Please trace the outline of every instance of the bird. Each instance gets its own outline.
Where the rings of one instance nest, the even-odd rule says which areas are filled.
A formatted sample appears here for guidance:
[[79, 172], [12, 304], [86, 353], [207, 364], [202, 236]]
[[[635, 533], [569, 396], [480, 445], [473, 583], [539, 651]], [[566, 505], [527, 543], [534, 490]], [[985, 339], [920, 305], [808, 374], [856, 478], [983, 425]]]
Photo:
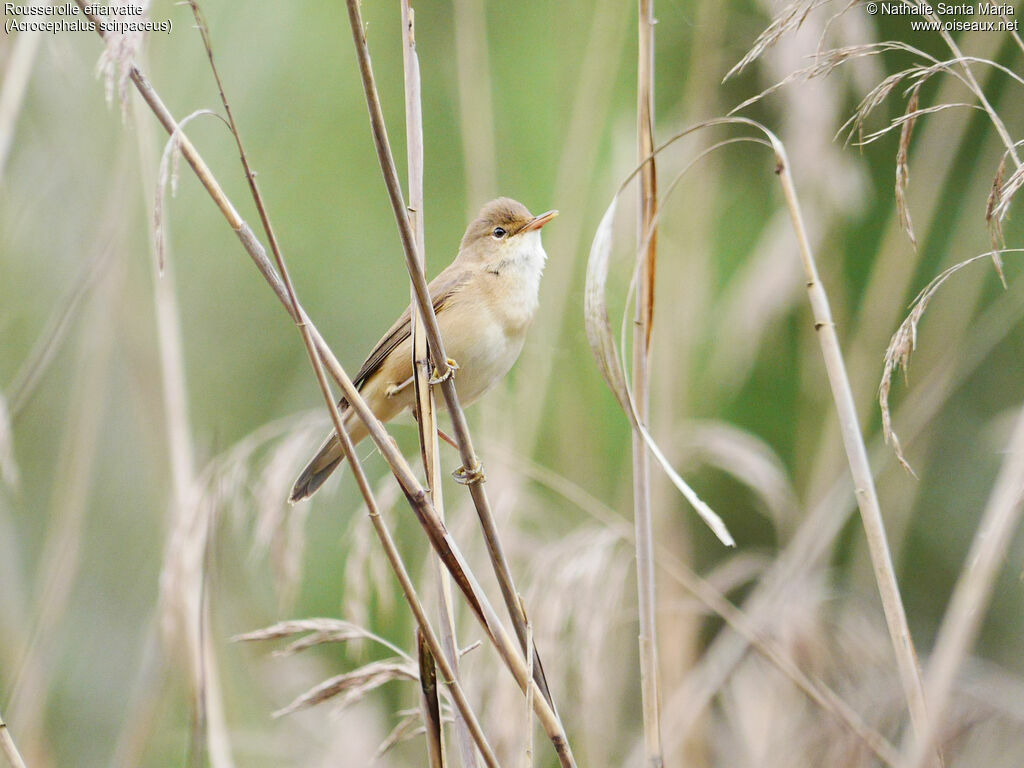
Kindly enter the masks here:
[[[539, 303], [539, 287], [547, 256], [541, 241], [541, 228], [559, 214], [553, 209], [534, 217], [523, 203], [503, 196], [487, 203], [466, 229], [454, 261], [429, 283], [428, 289], [447, 356], [453, 365], [455, 386], [461, 404], [470, 405], [507, 374], [519, 356]], [[415, 405], [412, 358], [411, 315], [410, 306], [379, 340], [352, 381], [378, 420], [386, 423]], [[288, 500], [293, 504], [313, 495], [345, 458], [337, 433], [332, 432], [295, 481]], [[340, 403], [345, 428], [354, 446], [366, 437], [369, 430], [343, 398]]]

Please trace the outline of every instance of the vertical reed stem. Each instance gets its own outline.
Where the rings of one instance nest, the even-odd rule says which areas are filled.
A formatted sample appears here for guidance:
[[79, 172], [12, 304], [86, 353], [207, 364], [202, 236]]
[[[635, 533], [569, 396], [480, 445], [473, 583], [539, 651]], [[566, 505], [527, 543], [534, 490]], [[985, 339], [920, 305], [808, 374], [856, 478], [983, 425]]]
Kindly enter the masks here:
[[[639, 258], [633, 342], [633, 384], [638, 420], [646, 427], [649, 413], [649, 350], [653, 312], [657, 237], [654, 229], [657, 212], [657, 188], [653, 130], [654, 98], [654, 34], [653, 0], [639, 0], [638, 36], [637, 107], [638, 161], [643, 163], [640, 182], [638, 229]], [[640, 433], [635, 429], [632, 436], [634, 509], [639, 619], [639, 652], [646, 765], [650, 768], [661, 768], [663, 761], [660, 726], [660, 707], [657, 642], [655, 578], [650, 481], [651, 477], [648, 449]]]
[[[409, 0], [401, 0], [406, 122], [409, 202], [408, 213], [410, 225], [415, 235], [416, 253], [420, 269], [425, 269], [424, 201], [423, 181], [424, 169], [424, 148], [420, 69], [416, 48], [414, 11]], [[419, 434], [422, 457], [429, 495], [439, 519], [445, 521], [438, 443], [436, 402], [429, 381], [432, 372], [425, 328], [420, 308], [415, 299], [415, 287], [410, 285], [412, 312], [413, 346], [412, 352], [416, 400], [415, 411]], [[439, 632], [445, 655], [454, 675], [458, 676], [458, 646], [452, 604], [451, 581], [435, 553], [432, 557], [438, 586]], [[464, 768], [477, 768], [477, 760], [472, 738], [462, 714], [456, 709], [454, 713], [454, 727]], [[444, 763], [444, 741], [438, 738], [440, 761]]]

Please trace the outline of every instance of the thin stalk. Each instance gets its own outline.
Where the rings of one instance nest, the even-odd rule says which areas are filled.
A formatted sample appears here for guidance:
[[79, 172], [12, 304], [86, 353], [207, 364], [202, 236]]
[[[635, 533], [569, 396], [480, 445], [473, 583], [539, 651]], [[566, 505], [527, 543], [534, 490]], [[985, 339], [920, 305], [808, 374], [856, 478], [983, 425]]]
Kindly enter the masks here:
[[919, 666], [894, 570], [874, 481], [860, 429], [852, 392], [831, 314], [827, 295], [819, 278], [792, 178], [785, 149], [774, 135], [767, 131], [777, 157], [777, 171], [797, 238], [816, 330], [822, 351], [855, 488], [855, 493], [889, 632], [893, 645], [901, 682], [915, 733], [924, 733], [928, 719]]
[[[267, 257], [265, 250], [225, 193], [196, 148], [181, 130], [158, 94], [138, 67], [134, 65], [129, 68], [129, 78], [164, 127], [177, 143], [178, 148], [234, 231], [256, 267], [293, 320], [309, 334], [319, 360], [341, 388], [344, 397], [367, 427], [371, 438], [392, 471], [430, 541], [466, 598], [467, 602], [519, 686], [525, 692], [531, 685], [523, 656], [517, 651], [458, 547], [434, 512], [427, 495], [388, 433], [374, 415], [301, 305], [293, 301], [288, 288]], [[535, 697], [534, 710], [550, 739], [563, 766], [575, 765], [561, 722], [543, 695]], [[345, 433], [343, 429], [339, 435], [355, 470], [358, 463]], [[341, 417], [332, 398], [328, 398], [336, 428]], [[85, 12], [85, 0], [74, 0], [88, 19], [98, 22], [94, 15]], [[384, 544], [384, 533], [390, 542], [390, 535], [382, 525], [378, 530]], [[435, 658], [440, 666], [443, 658], [439, 644]], [[419, 624], [426, 617], [412, 606]], [[97, 22], [97, 30], [101, 37], [107, 36]], [[380, 518], [371, 512], [371, 519]]]
[[[421, 644], [420, 660], [430, 659], [430, 670], [434, 668], [432, 658], [441, 650], [406, 572], [403, 580], [401, 572], [405, 571], [400, 556], [380, 518], [376, 502], [364, 471], [344, 428], [340, 412], [326, 377], [321, 359], [306, 323], [297, 324], [321, 390], [332, 416], [336, 431], [353, 466], [357, 481], [377, 531], [419, 624], [417, 635]], [[232, 133], [235, 138], [251, 192], [274, 255], [277, 269], [286, 288], [290, 305], [301, 313], [301, 308], [268, 213], [246, 153], [214, 61], [208, 29], [196, 3], [192, 0], [191, 6], [202, 35]], [[455, 676], [455, 667], [444, 664], [443, 671], [455, 702], [457, 716], [465, 731], [472, 751], [472, 742], [476, 740], [489, 766], [496, 766], [496, 760]], [[438, 747], [431, 755], [432, 764], [444, 766], [443, 747], [439, 738]], [[473, 727], [467, 726], [467, 719], [473, 720]], [[422, 165], [419, 176], [422, 181]]]
[[[653, 0], [638, 0], [638, 31], [637, 110], [638, 162], [642, 164], [640, 176], [638, 230], [639, 258], [634, 321], [632, 382], [639, 422], [646, 427], [649, 416], [649, 353], [653, 314], [657, 240], [655, 225], [657, 213], [657, 181], [654, 151], [653, 125], [654, 105], [654, 33]], [[651, 469], [647, 445], [638, 430], [632, 432], [634, 518], [639, 620], [639, 656], [645, 753], [645, 761], [649, 768], [661, 768], [664, 762], [660, 726], [660, 703], [657, 638], [655, 566], [651, 501]]]
[[[896, 766], [900, 755], [893, 745], [863, 720], [857, 712], [821, 679], [803, 672], [787, 651], [761, 632], [749, 615], [735, 605], [712, 584], [691, 569], [668, 546], [658, 545], [656, 549], [657, 566], [711, 612], [717, 615], [767, 661], [772, 664], [812, 701], [864, 742], [865, 746], [887, 765]], [[617, 513], [585, 490], [561, 475], [509, 453], [506, 458], [514, 464], [519, 472], [573, 503], [630, 545], [635, 543], [633, 529]]]
[[[414, 12], [408, 0], [401, 0], [401, 15], [403, 34], [403, 66], [404, 72], [409, 203], [408, 213], [415, 235], [418, 265], [422, 271], [425, 265], [425, 205], [423, 185], [424, 167], [424, 144], [422, 118], [421, 79], [416, 45]], [[423, 319], [415, 299], [415, 289], [410, 285], [412, 312], [412, 351], [416, 401], [415, 408], [423, 465], [432, 504], [441, 522], [445, 519], [439, 454], [436, 404], [430, 381], [432, 371]], [[439, 629], [445, 654], [454, 674], [458, 675], [458, 645], [452, 604], [451, 583], [439, 559], [433, 558], [438, 588]], [[463, 768], [476, 768], [477, 762], [473, 743], [461, 713], [456, 709], [454, 722]], [[443, 739], [439, 739], [439, 747], [443, 761]]]
[[[32, 71], [36, 53], [43, 36], [39, 34], [19, 34], [14, 37], [10, 54], [5, 66], [5, 71], [0, 88], [0, 184], [3, 181], [5, 166], [13, 140], [17, 119], [24, 101], [24, 97]], [[39, 6], [45, 3], [35, 0], [30, 5]]]
[[0, 751], [4, 756], [11, 768], [26, 768], [26, 765], [21, 756], [6, 723], [3, 719], [2, 714], [0, 714]]
[[[438, 377], [443, 380], [442, 389], [465, 471], [471, 479], [468, 484], [478, 515], [493, 568], [521, 648], [525, 656], [526, 642], [526, 624], [512, 576], [483, 483], [482, 468], [473, 446], [465, 416], [461, 406], [427, 286], [425, 275], [417, 259], [414, 233], [410, 224], [385, 126], [381, 105], [372, 69], [359, 0], [346, 0], [375, 146], [399, 232], [417, 303], [424, 321], [432, 361]], [[534, 676], [550, 709], [555, 710], [539, 655], [534, 648], [535, 657]]]
[[417, 629], [416, 638], [419, 675], [421, 708], [425, 731], [429, 764], [430, 768], [444, 768], [446, 764], [443, 741], [440, 705], [437, 689], [436, 669], [433, 657], [424, 639], [421, 631]]
[[901, 766], [908, 768], [921, 768], [937, 748], [938, 727], [948, 706], [956, 674], [976, 637], [1002, 563], [1024, 510], [1024, 408], [1019, 415], [998, 476], [966, 560], [966, 565], [959, 577], [946, 613], [928, 666], [925, 687], [931, 718], [907, 746]]

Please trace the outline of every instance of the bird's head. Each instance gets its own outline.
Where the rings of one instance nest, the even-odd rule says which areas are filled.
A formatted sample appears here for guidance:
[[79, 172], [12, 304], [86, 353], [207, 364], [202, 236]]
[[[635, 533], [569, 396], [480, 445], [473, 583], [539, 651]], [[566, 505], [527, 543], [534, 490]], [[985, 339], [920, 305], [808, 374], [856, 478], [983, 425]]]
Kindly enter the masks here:
[[460, 245], [460, 257], [489, 264], [515, 260], [534, 251], [538, 251], [541, 262], [545, 257], [540, 241], [540, 229], [559, 214], [557, 210], [551, 210], [534, 217], [524, 205], [510, 198], [498, 198], [487, 203], [467, 229]]

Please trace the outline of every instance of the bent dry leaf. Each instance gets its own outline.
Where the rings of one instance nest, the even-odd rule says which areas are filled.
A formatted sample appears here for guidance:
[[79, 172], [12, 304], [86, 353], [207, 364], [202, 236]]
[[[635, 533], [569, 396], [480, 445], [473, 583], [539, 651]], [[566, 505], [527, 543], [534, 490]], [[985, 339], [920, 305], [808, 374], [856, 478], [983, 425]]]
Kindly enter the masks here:
[[618, 355], [608, 315], [605, 291], [608, 275], [615, 215], [621, 190], [613, 199], [601, 220], [593, 239], [588, 260], [584, 300], [585, 327], [589, 343], [600, 371], [634, 429], [643, 439], [652, 455], [672, 482], [725, 546], [735, 546], [735, 542], [721, 518], [706, 504], [676, 471], [646, 428], [639, 420], [635, 403]]

